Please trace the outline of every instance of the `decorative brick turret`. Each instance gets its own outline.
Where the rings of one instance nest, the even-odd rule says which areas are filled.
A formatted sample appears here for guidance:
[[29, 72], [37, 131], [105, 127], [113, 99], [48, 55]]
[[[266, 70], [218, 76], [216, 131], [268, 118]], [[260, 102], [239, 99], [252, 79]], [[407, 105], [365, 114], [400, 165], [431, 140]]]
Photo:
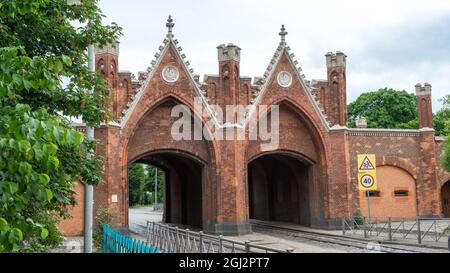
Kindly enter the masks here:
[[217, 47], [218, 51], [219, 71], [219, 91], [217, 95], [216, 101], [219, 106], [225, 111], [226, 105], [236, 105], [239, 103], [240, 81], [240, 76], [239, 72], [240, 68], [240, 48], [234, 44], [230, 44], [226, 45], [222, 44]]
[[111, 89], [110, 93], [111, 99], [110, 108], [110, 113], [112, 113], [112, 118], [116, 120], [120, 113], [118, 109], [117, 100], [118, 102], [118, 94], [117, 90], [118, 84], [118, 71], [119, 43], [115, 43], [107, 45], [103, 48], [95, 48], [95, 55], [96, 71], [98, 71], [108, 83], [108, 85]]
[[431, 99], [432, 86], [428, 83], [425, 83], [423, 87], [420, 83], [419, 83], [415, 85], [416, 89], [417, 102], [419, 122], [419, 128], [433, 128], [432, 104]]
[[346, 91], [346, 56], [343, 52], [338, 51], [335, 53], [330, 52], [326, 54], [327, 74], [329, 87], [325, 95], [324, 99], [325, 103], [324, 108], [331, 126], [336, 125], [347, 126], [347, 114]]

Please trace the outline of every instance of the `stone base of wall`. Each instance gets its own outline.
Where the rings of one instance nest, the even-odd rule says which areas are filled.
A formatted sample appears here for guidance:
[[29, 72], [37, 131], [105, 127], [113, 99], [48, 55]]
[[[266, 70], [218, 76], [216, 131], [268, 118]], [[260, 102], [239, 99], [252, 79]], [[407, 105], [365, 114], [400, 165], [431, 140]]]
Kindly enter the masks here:
[[312, 220], [310, 228], [311, 227], [312, 228], [330, 230], [341, 230], [342, 228], [342, 218], [335, 218], [331, 219], [320, 219]]
[[247, 221], [243, 222], [226, 222], [218, 224], [215, 224], [208, 227], [206, 227], [205, 232], [208, 233], [217, 235], [221, 234], [227, 236], [238, 236], [247, 234], [252, 233], [252, 229], [250, 223]]

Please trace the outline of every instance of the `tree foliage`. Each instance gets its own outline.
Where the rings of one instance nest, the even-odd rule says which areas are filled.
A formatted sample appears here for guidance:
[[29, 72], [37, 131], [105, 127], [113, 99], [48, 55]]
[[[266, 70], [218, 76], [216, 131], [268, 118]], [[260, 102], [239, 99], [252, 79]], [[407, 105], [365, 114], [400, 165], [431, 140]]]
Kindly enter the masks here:
[[417, 119], [417, 100], [415, 94], [410, 94], [405, 91], [397, 91], [392, 89], [384, 88], [374, 92], [367, 92], [360, 95], [357, 100], [349, 104], [348, 109], [348, 118], [350, 127], [355, 127], [355, 120], [357, 116], [363, 116], [367, 118], [368, 128], [417, 128], [418, 124]]
[[444, 154], [442, 160], [442, 165], [444, 169], [450, 172], [450, 113], [449, 115], [450, 109], [450, 95], [448, 95], [442, 100], [444, 105], [443, 109], [439, 110], [444, 114], [440, 115], [443, 117], [442, 120], [443, 126], [442, 135], [446, 136], [446, 139], [444, 143], [445, 147], [444, 146], [445, 149]]
[[443, 103], [443, 108], [437, 111], [433, 118], [434, 126], [435, 131], [437, 136], [446, 136], [450, 135], [450, 95], [448, 95], [442, 99], [441, 100]]
[[141, 205], [145, 205], [154, 204], [155, 175], [156, 177], [158, 192], [158, 203], [162, 202], [163, 194], [163, 182], [164, 172], [151, 165], [142, 164], [138, 163], [135, 163], [130, 165], [128, 169], [129, 185], [129, 206]]
[[[0, 251], [23, 251], [36, 245], [45, 246], [45, 240], [53, 236], [59, 236], [55, 227], [58, 217], [68, 217], [66, 207], [74, 204], [73, 182], [79, 180], [94, 185], [102, 182], [102, 159], [91, 152], [95, 147], [95, 142], [89, 142], [71, 126], [65, 116], [79, 116], [90, 125], [94, 126], [99, 124], [107, 118], [106, 110], [108, 89], [106, 82], [101, 79], [100, 75], [90, 73], [86, 66], [87, 59], [86, 49], [89, 44], [103, 45], [116, 39], [120, 33], [120, 28], [114, 24], [107, 26], [102, 25], [101, 19], [103, 15], [97, 6], [97, 0], [81, 0], [79, 5], [70, 5], [65, 0], [0, 0]], [[62, 85], [63, 77], [69, 84]], [[88, 90], [96, 91], [91, 95]]]

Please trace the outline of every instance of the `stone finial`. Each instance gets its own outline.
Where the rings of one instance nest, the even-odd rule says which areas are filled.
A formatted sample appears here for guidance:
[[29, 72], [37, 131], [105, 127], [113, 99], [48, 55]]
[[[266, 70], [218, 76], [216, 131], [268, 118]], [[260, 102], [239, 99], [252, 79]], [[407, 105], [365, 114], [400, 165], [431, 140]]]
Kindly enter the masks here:
[[111, 54], [117, 56], [119, 56], [119, 42], [113, 42], [115, 43], [108, 44], [101, 48], [96, 46], [94, 48], [94, 54], [96, 55], [107, 54]]
[[329, 52], [325, 55], [326, 57], [326, 61], [327, 67], [345, 67], [346, 65], [346, 60], [347, 56], [342, 52], [338, 51], [336, 53], [330, 52]]
[[367, 119], [364, 117], [357, 116], [355, 120], [356, 126], [358, 128], [367, 128]]
[[170, 14], [167, 20], [166, 27], [168, 28], [168, 32], [167, 36], [170, 37], [168, 36], [172, 37], [173, 36], [172, 31], [175, 24], [174, 22], [173, 24], [173, 20]]
[[281, 32], [279, 34], [281, 37], [281, 42], [284, 43], [285, 43], [285, 36], [289, 33], [287, 32], [286, 31], [284, 24], [283, 24], [281, 28]]
[[419, 96], [431, 96], [432, 88], [432, 87], [429, 83], [425, 83], [423, 87], [422, 84], [419, 83], [415, 85], [416, 91], [416, 95]]
[[220, 44], [222, 45], [217, 46], [218, 52], [218, 60], [221, 61], [225, 61], [234, 60], [238, 62], [240, 61], [240, 52], [241, 48], [238, 47], [238, 46], [231, 43], [230, 43], [226, 45], [224, 44]]

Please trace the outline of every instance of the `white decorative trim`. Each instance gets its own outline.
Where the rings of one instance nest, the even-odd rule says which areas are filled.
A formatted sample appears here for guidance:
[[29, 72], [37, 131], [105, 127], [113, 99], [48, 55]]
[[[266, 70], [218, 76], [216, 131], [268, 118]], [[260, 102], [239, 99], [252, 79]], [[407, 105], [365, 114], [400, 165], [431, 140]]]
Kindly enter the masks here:
[[415, 136], [419, 136], [424, 132], [431, 132], [431, 131], [427, 129], [428, 130], [416, 129], [393, 129], [373, 128], [349, 128], [348, 131], [349, 131], [349, 135], [356, 136], [385, 136], [387, 137], [392, 136], [396, 137]]
[[348, 128], [349, 131], [358, 132], [382, 132], [391, 133], [395, 132], [412, 133], [420, 133], [421, 131], [421, 129], [396, 129], [378, 128]]
[[432, 128], [426, 127], [422, 128], [420, 128], [419, 131], [422, 132], [432, 132], [436, 131]]

